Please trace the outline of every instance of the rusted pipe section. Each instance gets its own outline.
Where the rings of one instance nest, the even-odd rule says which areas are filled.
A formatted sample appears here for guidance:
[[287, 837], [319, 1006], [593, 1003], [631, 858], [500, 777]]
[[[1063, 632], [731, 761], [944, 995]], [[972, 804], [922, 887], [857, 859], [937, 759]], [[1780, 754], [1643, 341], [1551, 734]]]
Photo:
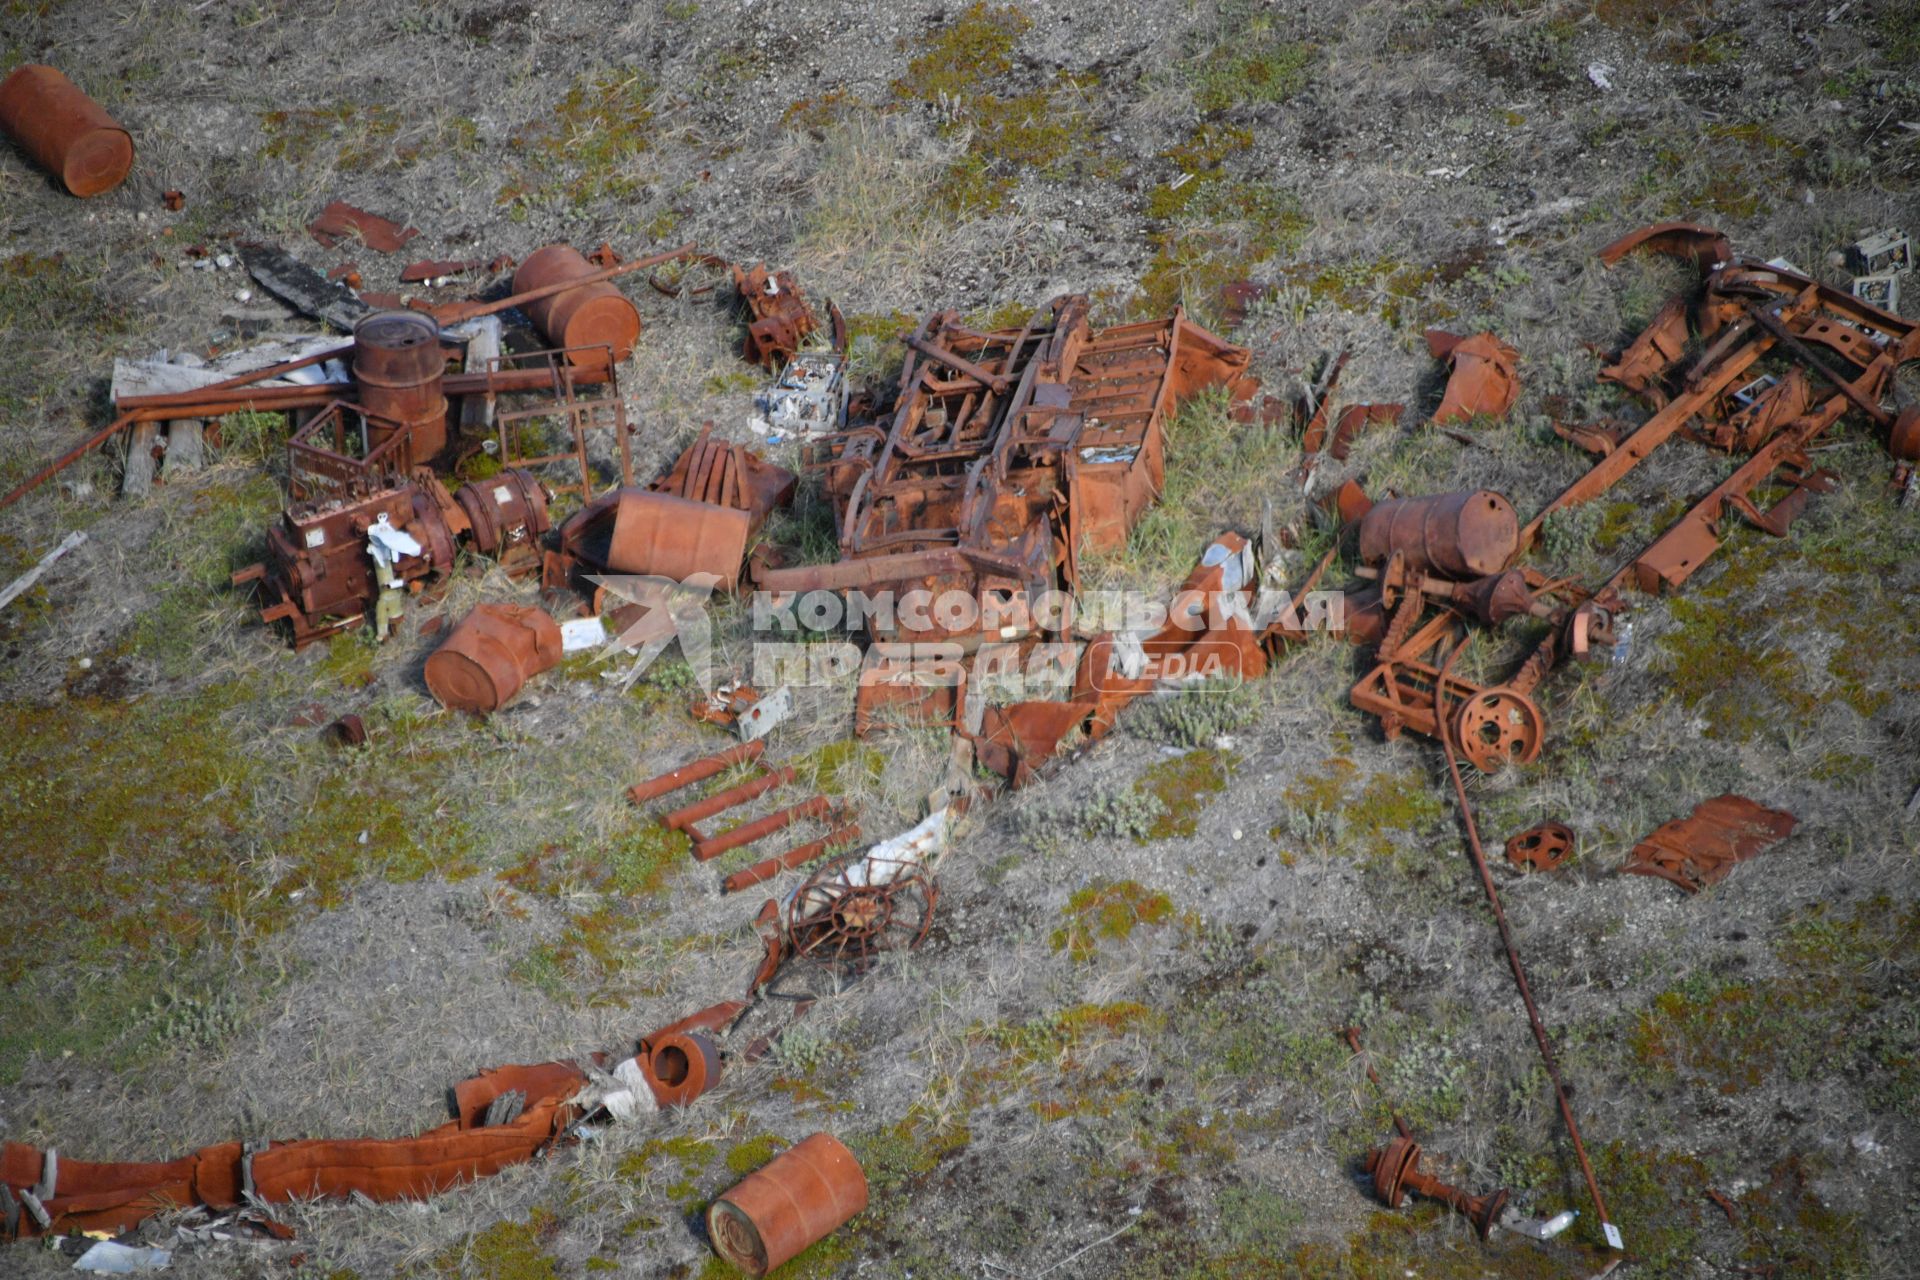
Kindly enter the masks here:
[[630, 800], [637, 805], [646, 803], [697, 782], [716, 775], [735, 765], [757, 759], [765, 749], [765, 740], [756, 740], [734, 746], [713, 755], [695, 760], [631, 787], [628, 792]]
[[841, 1142], [825, 1132], [810, 1136], [723, 1194], [707, 1211], [709, 1237], [720, 1257], [752, 1277], [762, 1276], [793, 1258], [867, 1208], [868, 1184], [857, 1159]]
[[1471, 1221], [1481, 1239], [1486, 1240], [1509, 1199], [1509, 1190], [1501, 1188], [1485, 1196], [1475, 1196], [1420, 1171], [1421, 1145], [1402, 1134], [1385, 1146], [1368, 1152], [1366, 1170], [1372, 1177], [1376, 1193], [1389, 1208], [1398, 1208], [1409, 1191], [1442, 1202]]
[[0, 84], [0, 128], [36, 162], [60, 179], [63, 186], [74, 196], [84, 198], [101, 194], [118, 186], [129, 173], [135, 155], [130, 135], [100, 106], [55, 67], [37, 64], [21, 65]]
[[792, 780], [797, 775], [793, 766], [786, 766], [718, 793], [713, 796], [675, 810], [664, 817], [663, 824], [670, 830], [683, 830], [709, 817], [740, 805]]
[[675, 1030], [650, 1037], [642, 1043], [638, 1058], [644, 1078], [660, 1106], [686, 1106], [720, 1082], [722, 1071], [721, 1054], [711, 1034], [702, 1030]]
[[[1612, 1224], [1594, 1174], [1561, 1078], [1551, 1041], [1535, 1003], [1498, 892], [1490, 872], [1461, 775], [1451, 733], [1439, 734], [1469, 843], [1471, 857], [1492, 911], [1537, 1045], [1554, 1090], [1556, 1099], [1608, 1244], [1617, 1251], [1624, 1249], [1618, 1229]], [[1435, 715], [1444, 725], [1445, 713], [1440, 705], [1439, 690], [1444, 688], [1461, 648], [1455, 648], [1442, 666], [1436, 686]]]
[[1519, 547], [1519, 527], [1513, 507], [1501, 494], [1484, 490], [1388, 500], [1375, 504], [1360, 522], [1359, 553], [1364, 564], [1384, 563], [1395, 550], [1404, 553], [1408, 569], [1433, 572], [1453, 579], [1477, 579], [1502, 571]]
[[803, 802], [768, 815], [717, 836], [694, 841], [693, 854], [697, 860], [705, 862], [733, 849], [752, 843], [805, 818], [825, 816], [830, 808], [830, 801], [824, 796], [815, 796]]
[[723, 893], [731, 893], [763, 883], [783, 870], [795, 869], [859, 838], [862, 832], [858, 824], [850, 824], [818, 839], [800, 845], [727, 876], [722, 885]]

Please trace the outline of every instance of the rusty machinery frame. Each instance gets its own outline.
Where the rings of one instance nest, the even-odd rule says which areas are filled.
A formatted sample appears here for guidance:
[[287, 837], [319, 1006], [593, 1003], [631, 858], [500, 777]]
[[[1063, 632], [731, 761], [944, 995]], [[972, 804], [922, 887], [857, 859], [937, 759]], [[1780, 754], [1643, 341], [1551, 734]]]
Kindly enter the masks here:
[[[1530, 695], [1566, 655], [1593, 657], [1611, 645], [1623, 587], [1650, 594], [1677, 589], [1723, 545], [1726, 522], [1735, 516], [1773, 536], [1784, 536], [1815, 494], [1831, 489], [1834, 477], [1811, 464], [1807, 448], [1850, 410], [1884, 430], [1895, 453], [1920, 438], [1920, 409], [1893, 413], [1880, 406], [1899, 364], [1920, 358], [1920, 325], [1786, 269], [1734, 257], [1716, 231], [1666, 224], [1635, 232], [1601, 253], [1609, 263], [1642, 246], [1696, 261], [1708, 269], [1700, 288], [1668, 301], [1652, 323], [1599, 375], [1650, 401], [1656, 412], [1640, 427], [1562, 431], [1563, 436], [1600, 455], [1592, 468], [1551, 501], [1521, 530], [1516, 559], [1538, 544], [1547, 518], [1604, 494], [1667, 441], [1683, 434], [1717, 449], [1750, 451], [1745, 461], [1596, 590], [1545, 578], [1529, 568], [1510, 569], [1503, 591], [1471, 597], [1463, 587], [1390, 566], [1379, 572], [1384, 605], [1394, 613], [1372, 667], [1350, 692], [1354, 705], [1377, 716], [1389, 738], [1406, 728], [1446, 740], [1484, 772], [1538, 757], [1546, 722]], [[1472, 640], [1466, 622], [1496, 623], [1519, 611], [1544, 619], [1550, 629], [1508, 679], [1490, 687], [1442, 673], [1432, 658], [1443, 647], [1459, 650]], [[1787, 375], [1755, 387], [1757, 364], [1772, 353], [1796, 363]], [[1769, 485], [1786, 490], [1764, 511], [1754, 496]], [[1831, 388], [1823, 400], [1813, 393], [1814, 379]]]

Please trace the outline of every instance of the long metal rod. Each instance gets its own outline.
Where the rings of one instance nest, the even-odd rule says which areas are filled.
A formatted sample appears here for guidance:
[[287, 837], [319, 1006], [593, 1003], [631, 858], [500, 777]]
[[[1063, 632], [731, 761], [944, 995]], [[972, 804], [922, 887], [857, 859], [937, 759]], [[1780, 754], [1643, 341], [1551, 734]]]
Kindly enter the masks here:
[[1446, 722], [1437, 690], [1445, 685], [1455, 660], [1464, 649], [1464, 644], [1450, 651], [1436, 686], [1435, 711], [1440, 738], [1465, 828], [1473, 861], [1498, 926], [1503, 945], [1544, 1064], [1607, 1242], [1612, 1248], [1623, 1249], [1617, 1229], [1612, 1224], [1563, 1085], [1552, 1043], [1535, 1003], [1497, 889], [1489, 871], [1452, 742], [1452, 729]]
[[[1386, 1096], [1385, 1085], [1360, 1040], [1358, 1027], [1348, 1026], [1341, 1033], [1347, 1043], [1361, 1062], [1367, 1076], [1384, 1100]], [[1408, 1124], [1395, 1108], [1391, 1114], [1392, 1122], [1399, 1136], [1411, 1139], [1413, 1135]]]

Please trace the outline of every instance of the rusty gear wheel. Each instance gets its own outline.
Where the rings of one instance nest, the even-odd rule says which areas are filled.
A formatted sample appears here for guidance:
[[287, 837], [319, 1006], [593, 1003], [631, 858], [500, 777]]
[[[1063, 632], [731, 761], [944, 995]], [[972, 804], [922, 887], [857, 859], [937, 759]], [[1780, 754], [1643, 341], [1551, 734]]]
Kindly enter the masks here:
[[1486, 689], [1466, 701], [1455, 718], [1454, 729], [1460, 752], [1481, 772], [1492, 773], [1509, 764], [1525, 765], [1538, 758], [1544, 739], [1544, 718], [1530, 697], [1506, 687]]

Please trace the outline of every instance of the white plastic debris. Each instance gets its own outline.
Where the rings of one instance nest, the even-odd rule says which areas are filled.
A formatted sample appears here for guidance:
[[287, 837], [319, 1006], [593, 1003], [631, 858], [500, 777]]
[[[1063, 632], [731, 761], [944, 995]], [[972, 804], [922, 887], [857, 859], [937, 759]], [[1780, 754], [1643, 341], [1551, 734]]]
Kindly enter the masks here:
[[658, 1110], [658, 1103], [646, 1081], [637, 1059], [632, 1057], [622, 1060], [612, 1073], [618, 1087], [601, 1094], [600, 1104], [617, 1122], [628, 1123], [644, 1114], [649, 1114]]
[[598, 615], [564, 621], [560, 625], [563, 653], [571, 653], [600, 646], [606, 642], [607, 634], [603, 620]]
[[1503, 1218], [1500, 1224], [1504, 1229], [1538, 1240], [1550, 1239], [1566, 1230], [1578, 1216], [1577, 1210], [1568, 1209], [1549, 1219], [1543, 1220], [1524, 1218], [1511, 1214]]
[[1587, 68], [1587, 74], [1591, 83], [1602, 92], [1610, 92], [1614, 87], [1613, 77], [1616, 72], [1614, 66], [1601, 62], [1592, 62]]
[[391, 525], [388, 515], [382, 512], [376, 523], [367, 530], [369, 552], [376, 561], [392, 567], [401, 556], [420, 556], [424, 548], [412, 535]]
[[216, 256], [214, 260], [214, 264], [218, 269], [225, 270], [231, 269], [235, 265], [235, 260], [230, 254], [222, 253]]
[[128, 1274], [167, 1269], [171, 1263], [171, 1251], [163, 1249], [131, 1247], [111, 1241], [98, 1241], [74, 1262], [73, 1270], [105, 1274]]

